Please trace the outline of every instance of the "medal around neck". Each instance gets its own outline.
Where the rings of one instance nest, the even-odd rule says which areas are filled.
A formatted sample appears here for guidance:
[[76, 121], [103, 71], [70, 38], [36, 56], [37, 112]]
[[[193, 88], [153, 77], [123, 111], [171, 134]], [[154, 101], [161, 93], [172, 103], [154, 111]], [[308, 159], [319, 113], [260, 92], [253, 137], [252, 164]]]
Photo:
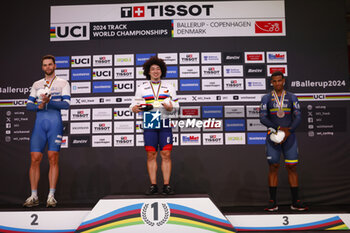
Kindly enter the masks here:
[[273, 97], [274, 95], [275, 102], [278, 108], [278, 110], [276, 114], [278, 118], [283, 118], [285, 115], [285, 113], [283, 109], [283, 105], [286, 93], [284, 90], [282, 91], [281, 100], [279, 100], [278, 96], [275, 90], [272, 93]]
[[161, 107], [161, 103], [157, 100], [156, 99], [153, 103], [153, 107], [156, 108], [157, 108]]
[[285, 136], [285, 132], [281, 130], [279, 130], [275, 133], [271, 133], [270, 136], [271, 141], [278, 144], [282, 142], [284, 140]]

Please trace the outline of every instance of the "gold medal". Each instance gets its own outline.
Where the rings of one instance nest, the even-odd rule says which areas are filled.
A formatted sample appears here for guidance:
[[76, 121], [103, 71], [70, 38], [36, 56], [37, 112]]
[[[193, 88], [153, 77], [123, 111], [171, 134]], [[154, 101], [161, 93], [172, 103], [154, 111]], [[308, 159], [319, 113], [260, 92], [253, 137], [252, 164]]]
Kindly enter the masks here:
[[160, 102], [156, 100], [156, 101], [153, 102], [153, 106], [154, 108], [158, 108], [161, 107], [161, 103]]

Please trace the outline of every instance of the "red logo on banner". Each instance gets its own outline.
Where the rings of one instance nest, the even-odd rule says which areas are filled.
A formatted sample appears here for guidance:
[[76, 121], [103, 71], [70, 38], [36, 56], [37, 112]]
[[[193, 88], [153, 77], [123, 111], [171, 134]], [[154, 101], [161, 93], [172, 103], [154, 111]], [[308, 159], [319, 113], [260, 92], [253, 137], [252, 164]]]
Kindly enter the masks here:
[[182, 111], [182, 115], [185, 116], [195, 116], [199, 115], [199, 110], [197, 109], [183, 109]]
[[261, 54], [247, 54], [247, 61], [262, 61], [263, 59], [263, 55]]
[[136, 6], [134, 7], [133, 8], [133, 17], [144, 17], [145, 15], [145, 11], [144, 6]]
[[277, 71], [279, 71], [283, 73], [284, 74], [286, 74], [286, 68], [284, 67], [270, 67], [270, 72], [271, 74]]
[[256, 21], [255, 24], [255, 33], [282, 33], [282, 21]]

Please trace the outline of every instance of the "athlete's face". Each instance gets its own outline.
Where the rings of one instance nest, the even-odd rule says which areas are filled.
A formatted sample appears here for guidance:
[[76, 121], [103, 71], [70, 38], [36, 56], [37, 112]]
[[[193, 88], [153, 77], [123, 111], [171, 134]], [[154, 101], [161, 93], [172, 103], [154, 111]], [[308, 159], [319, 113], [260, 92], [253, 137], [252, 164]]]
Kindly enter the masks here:
[[161, 69], [158, 65], [154, 64], [152, 65], [151, 65], [149, 73], [150, 76], [152, 81], [159, 81], [161, 77], [162, 74]]
[[273, 76], [271, 79], [271, 84], [272, 84], [275, 91], [282, 91], [284, 87], [285, 81], [285, 79], [280, 75], [276, 76]]
[[44, 59], [42, 63], [42, 69], [47, 76], [49, 76], [53, 74], [56, 68], [56, 66], [53, 61], [52, 59]]

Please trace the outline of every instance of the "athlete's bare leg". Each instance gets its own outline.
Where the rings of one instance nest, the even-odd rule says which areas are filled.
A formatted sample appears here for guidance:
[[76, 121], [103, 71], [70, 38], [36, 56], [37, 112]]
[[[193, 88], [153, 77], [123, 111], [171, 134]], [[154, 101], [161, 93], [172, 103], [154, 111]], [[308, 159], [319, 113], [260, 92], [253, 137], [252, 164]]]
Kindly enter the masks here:
[[160, 152], [162, 160], [161, 165], [161, 167], [163, 175], [164, 184], [169, 184], [170, 180], [172, 164], [171, 157], [171, 151], [169, 150], [164, 150]]
[[278, 174], [279, 164], [270, 164], [269, 167], [269, 171], [268, 178], [269, 186], [272, 187], [277, 187], [278, 183]]
[[49, 181], [50, 189], [56, 189], [57, 179], [58, 181], [59, 169], [59, 152], [55, 151], [48, 151], [48, 158], [50, 167], [48, 177], [49, 177]]
[[37, 190], [40, 177], [40, 165], [43, 155], [41, 152], [31, 152], [31, 164], [29, 172], [30, 183], [31, 185], [31, 190]]
[[288, 177], [289, 183], [291, 187], [298, 187], [298, 175], [296, 169], [296, 164], [288, 164], [287, 166], [286, 164], [286, 168], [288, 172]]
[[156, 176], [157, 170], [157, 160], [156, 162], [157, 155], [157, 151], [147, 151], [147, 167], [150, 180], [151, 184], [156, 184], [157, 182]]

